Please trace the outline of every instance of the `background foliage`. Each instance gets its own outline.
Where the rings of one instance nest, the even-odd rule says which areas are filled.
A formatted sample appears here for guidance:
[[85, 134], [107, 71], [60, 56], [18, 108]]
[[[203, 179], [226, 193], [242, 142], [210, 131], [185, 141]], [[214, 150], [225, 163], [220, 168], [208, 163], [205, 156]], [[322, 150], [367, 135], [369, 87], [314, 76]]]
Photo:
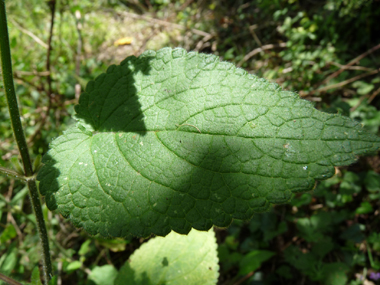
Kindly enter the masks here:
[[[301, 96], [315, 103], [316, 107], [327, 112], [344, 114], [361, 122], [374, 133], [379, 134], [380, 116], [380, 49], [379, 34], [380, 2], [375, 0], [338, 0], [310, 1], [285, 0], [225, 1], [106, 0], [58, 1], [16, 0], [7, 2], [8, 17], [16, 88], [32, 158], [47, 151], [49, 142], [72, 123], [73, 107], [87, 82], [106, 70], [108, 64], [117, 63], [129, 55], [138, 55], [147, 49], [158, 49], [164, 46], [181, 46], [189, 50], [215, 54], [251, 72], [280, 84], [286, 89], [298, 91]], [[358, 163], [348, 167], [336, 169], [337, 176], [318, 184], [314, 192], [296, 195], [291, 204], [276, 206], [269, 212], [257, 215], [249, 222], [236, 221], [226, 230], [216, 229], [220, 266], [219, 284], [376, 284], [380, 278], [380, 159], [375, 156], [360, 159]], [[146, 240], [102, 240], [75, 229], [61, 217], [49, 211], [44, 207], [55, 269], [58, 273], [58, 284], [96, 284], [96, 278], [92, 278], [96, 272], [113, 272], [120, 269], [124, 262]], [[25, 186], [16, 180], [0, 176], [0, 271], [20, 280], [28, 280], [40, 258], [34, 218]], [[4, 93], [0, 81], [0, 165], [18, 168], [18, 151], [12, 136]], [[53, 3], [55, 3], [54, 23], [51, 46], [49, 42]], [[131, 45], [118, 45], [115, 41], [126, 37], [131, 38]]]

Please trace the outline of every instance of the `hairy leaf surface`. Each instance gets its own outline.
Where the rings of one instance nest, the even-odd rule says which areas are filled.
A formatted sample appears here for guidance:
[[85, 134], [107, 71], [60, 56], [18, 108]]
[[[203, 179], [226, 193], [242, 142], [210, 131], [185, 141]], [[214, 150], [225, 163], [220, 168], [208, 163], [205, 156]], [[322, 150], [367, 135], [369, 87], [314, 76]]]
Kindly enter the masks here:
[[41, 194], [45, 195], [49, 209], [58, 211], [91, 234], [100, 234], [107, 237], [122, 237], [132, 234], [137, 236], [166, 235], [172, 230], [185, 235], [192, 228], [206, 230], [213, 226], [226, 227], [234, 219], [250, 219], [255, 212], [265, 211], [273, 203], [286, 203], [294, 192], [312, 190], [317, 180], [327, 179], [334, 174], [334, 166], [351, 164], [360, 155], [376, 151], [380, 146], [380, 138], [364, 131], [360, 124], [348, 118], [318, 111], [308, 101], [302, 100], [297, 95], [224, 62], [219, 62], [219, 57], [176, 49], [165, 48], [156, 52], [148, 51], [138, 58], [128, 57], [120, 65], [109, 67], [106, 73], [89, 83], [76, 108], [78, 123], [52, 142], [50, 151], [43, 158], [44, 165], [38, 176]]

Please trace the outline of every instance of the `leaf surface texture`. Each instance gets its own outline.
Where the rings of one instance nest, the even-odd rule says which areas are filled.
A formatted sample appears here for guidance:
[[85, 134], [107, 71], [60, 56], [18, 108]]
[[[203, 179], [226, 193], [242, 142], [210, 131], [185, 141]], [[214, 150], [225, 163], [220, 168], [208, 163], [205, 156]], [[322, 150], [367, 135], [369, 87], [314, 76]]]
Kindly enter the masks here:
[[191, 229], [208, 230], [213, 226], [226, 227], [234, 219], [250, 219], [255, 212], [265, 211], [271, 204], [287, 202], [295, 192], [312, 190], [317, 180], [327, 179], [334, 174], [334, 166], [347, 165], [354, 162], [358, 155], [374, 152], [380, 147], [380, 138], [365, 131], [359, 123], [337, 114], [328, 114], [316, 110], [310, 102], [300, 99], [296, 93], [282, 90], [277, 84], [270, 83], [220, 60], [217, 56], [166, 48], [156, 52], [148, 51], [138, 57], [128, 57], [120, 65], [108, 67], [107, 72], [88, 84], [76, 107], [78, 123], [52, 142], [48, 153], [43, 158], [44, 165], [38, 175], [41, 195], [45, 195], [49, 209], [58, 211], [91, 234], [100, 234], [105, 237], [146, 236], [153, 234], [165, 236], [172, 230], [186, 235]]

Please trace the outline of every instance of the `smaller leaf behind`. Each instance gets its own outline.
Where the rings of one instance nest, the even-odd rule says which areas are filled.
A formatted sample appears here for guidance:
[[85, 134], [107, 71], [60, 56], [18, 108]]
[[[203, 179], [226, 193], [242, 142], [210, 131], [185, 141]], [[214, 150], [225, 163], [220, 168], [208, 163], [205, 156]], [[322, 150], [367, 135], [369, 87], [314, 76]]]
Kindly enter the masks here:
[[158, 237], [154, 238], [144, 244], [137, 250], [134, 253], [121, 269], [115, 281], [115, 285], [155, 285], [164, 284], [168, 285], [183, 284], [203, 284], [207, 285], [216, 284], [219, 274], [219, 268], [216, 248], [217, 248], [216, 240], [213, 230], [206, 232], [197, 231], [193, 229], [187, 236], [171, 232], [166, 238]]

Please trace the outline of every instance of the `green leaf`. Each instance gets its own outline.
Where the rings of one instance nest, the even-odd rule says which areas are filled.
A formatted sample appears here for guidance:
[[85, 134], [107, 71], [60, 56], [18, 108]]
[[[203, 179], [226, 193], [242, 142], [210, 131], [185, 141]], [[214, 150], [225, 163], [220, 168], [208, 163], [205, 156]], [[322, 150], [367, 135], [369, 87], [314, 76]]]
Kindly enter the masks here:
[[275, 253], [275, 252], [264, 250], [254, 250], [244, 256], [242, 260], [240, 262], [240, 269], [238, 274], [241, 275], [245, 275], [251, 272], [255, 271], [260, 267], [263, 262], [269, 259], [276, 254]]
[[352, 85], [354, 88], [358, 88], [357, 91], [358, 94], [360, 95], [364, 95], [369, 93], [376, 87], [372, 84], [369, 84], [363, 81], [357, 81], [352, 84]]
[[231, 267], [238, 265], [241, 260], [244, 256], [242, 254], [236, 251], [232, 251], [231, 254], [229, 248], [226, 244], [222, 244], [218, 246], [218, 258], [220, 263], [223, 267], [224, 271], [226, 272], [231, 269]]
[[148, 236], [152, 233], [164, 236], [172, 230], [186, 235], [191, 229], [208, 230], [213, 226], [226, 227], [235, 219], [250, 219], [254, 213], [267, 210], [271, 204], [287, 202], [293, 193], [313, 189], [317, 180], [327, 179], [334, 174], [334, 165], [346, 165], [354, 162], [358, 155], [375, 152], [380, 146], [380, 138], [365, 131], [359, 123], [339, 115], [319, 112], [307, 101], [301, 100], [297, 94], [283, 90], [277, 85], [247, 73], [226, 62], [220, 62], [218, 57], [177, 49], [166, 48], [156, 52], [148, 50], [138, 58], [128, 57], [119, 66], [110, 66], [107, 72], [88, 84], [76, 107], [78, 123], [51, 143], [49, 152], [43, 158], [44, 165], [38, 175], [41, 194], [46, 196], [46, 202], [50, 210], [56, 210], [92, 235], [99, 234], [105, 237]]
[[309, 218], [301, 218], [297, 220], [296, 226], [299, 231], [299, 235], [307, 241], [310, 242], [318, 242], [324, 240], [324, 233], [325, 233], [332, 228], [334, 221], [331, 213], [321, 212], [314, 215]]
[[124, 251], [126, 247], [126, 246], [129, 242], [128, 240], [117, 238], [119, 239], [107, 239], [97, 238], [96, 240], [101, 246], [111, 250], [111, 251], [116, 252]]
[[3, 244], [17, 236], [17, 233], [13, 225], [9, 223], [3, 231], [1, 235], [0, 236], [0, 244]]
[[34, 285], [42, 285], [42, 284], [40, 276], [39, 268], [37, 267], [35, 267], [32, 272], [31, 280], [31, 284]]
[[12, 199], [11, 201], [11, 205], [14, 206], [18, 204], [18, 203], [23, 201], [23, 199], [27, 196], [28, 192], [28, 188], [26, 187], [23, 188], [18, 192], [17, 193]]
[[276, 271], [277, 274], [286, 279], [292, 279], [293, 277], [292, 271], [290, 267], [286, 265], [281, 265]]
[[365, 201], [360, 204], [360, 207], [357, 208], [355, 212], [357, 214], [367, 214], [373, 212], [373, 208], [371, 204], [369, 202]]
[[315, 256], [321, 258], [319, 259], [323, 259], [326, 254], [330, 252], [334, 249], [334, 243], [332, 242], [330, 237], [328, 237], [326, 238], [321, 240], [313, 245], [312, 250], [312, 252]]
[[98, 285], [113, 285], [118, 273], [114, 266], [110, 265], [105, 265], [103, 266], [96, 266], [92, 271], [88, 278]]
[[38, 172], [38, 171], [41, 166], [41, 162], [42, 158], [41, 154], [38, 154], [35, 159], [33, 163], [33, 170], [34, 172]]
[[291, 205], [297, 207], [301, 207], [303, 205], [309, 205], [311, 202], [313, 197], [312, 197], [311, 193], [305, 193], [300, 196], [292, 200]]
[[364, 234], [362, 233], [364, 226], [360, 227], [362, 226], [359, 224], [354, 224], [341, 233], [340, 238], [351, 241], [357, 243], [358, 243], [362, 242], [365, 238]]
[[361, 190], [361, 184], [360, 177], [356, 174], [352, 172], [349, 171], [345, 173], [342, 181], [340, 185], [340, 193], [345, 195], [349, 195], [351, 196], [356, 193], [356, 194], [360, 192]]
[[91, 240], [86, 240], [81, 246], [78, 252], [79, 255], [83, 256], [90, 252], [90, 246]]
[[323, 264], [321, 260], [316, 256], [312, 253], [302, 253], [300, 249], [292, 245], [284, 251], [284, 257], [285, 261], [292, 265], [294, 267], [301, 271], [302, 274], [309, 276], [311, 280], [319, 280], [323, 278], [323, 274], [322, 270], [323, 268]]
[[368, 191], [373, 192], [379, 192], [380, 190], [380, 175], [377, 173], [373, 171], [368, 171], [364, 179], [364, 183]]
[[14, 156], [10, 158], [12, 159], [10, 160], [12, 165], [17, 172], [21, 174], [24, 174], [23, 166], [19, 159], [17, 159], [19, 158]]
[[57, 285], [58, 280], [57, 277], [58, 279], [57, 275], [54, 275], [50, 281], [47, 283], [50, 285]]
[[323, 284], [330, 285], [343, 285], [347, 284], [348, 277], [347, 276], [347, 272], [350, 268], [344, 263], [340, 262], [336, 262], [334, 263], [325, 264], [324, 263], [322, 273], [323, 271], [323, 278], [321, 278], [323, 282]]
[[82, 262], [78, 261], [72, 261], [74, 262], [70, 262], [67, 267], [66, 270], [67, 271], [73, 271], [78, 269], [82, 266]]
[[368, 238], [367, 241], [372, 244], [373, 250], [378, 251], [380, 251], [380, 233], [372, 232]]
[[17, 254], [18, 251], [16, 246], [15, 243], [12, 243], [8, 248], [6, 253], [1, 256], [3, 257], [0, 257], [0, 272], [6, 275], [8, 275], [13, 271], [16, 266], [18, 261]]
[[218, 272], [219, 268], [216, 248], [217, 246], [213, 230], [207, 232], [203, 232], [192, 230], [187, 236], [178, 234], [172, 231], [166, 238], [156, 237], [145, 243], [137, 250], [134, 253], [121, 269], [114, 285], [138, 285], [143, 284], [147, 285], [164, 284], [168, 285], [175, 284], [216, 284], [218, 277]]

